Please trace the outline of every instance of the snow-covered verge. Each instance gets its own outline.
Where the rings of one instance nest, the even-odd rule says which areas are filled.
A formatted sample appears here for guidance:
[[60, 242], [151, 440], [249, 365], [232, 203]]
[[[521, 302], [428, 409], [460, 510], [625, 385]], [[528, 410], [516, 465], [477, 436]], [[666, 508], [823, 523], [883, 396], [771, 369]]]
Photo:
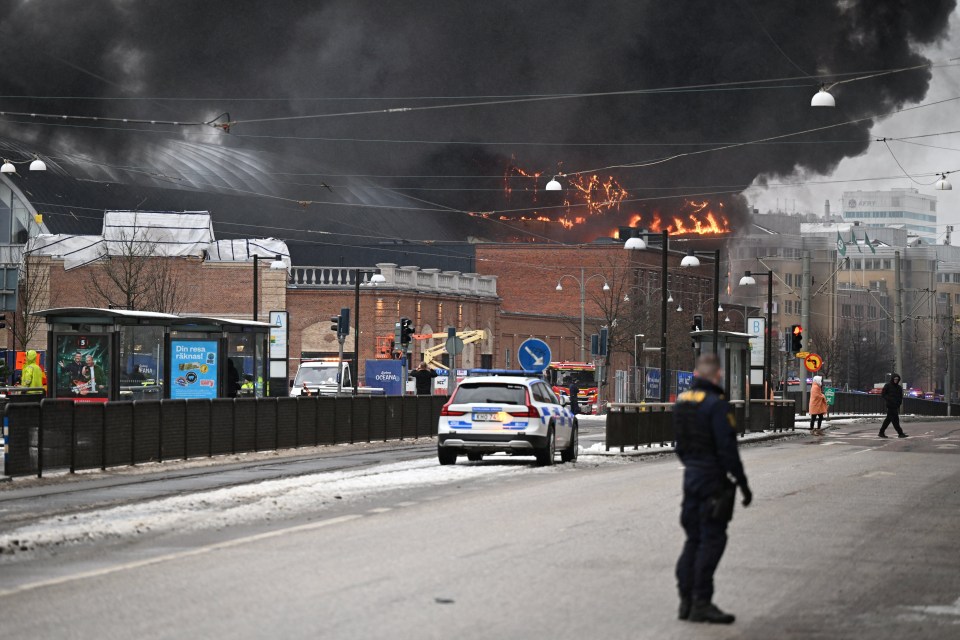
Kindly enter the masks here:
[[[141, 503], [108, 508], [71, 515], [47, 518], [0, 535], [0, 563], [26, 551], [133, 536], [146, 533], [183, 532], [224, 527], [251, 522], [287, 518], [303, 513], [315, 512], [331, 505], [368, 498], [384, 492], [430, 486], [453, 486], [460, 482], [522, 474], [563, 472], [569, 465], [541, 468], [526, 463], [526, 459], [517, 459], [515, 464], [495, 464], [499, 460], [515, 462], [506, 456], [489, 456], [488, 462], [467, 463], [464, 459], [455, 466], [440, 466], [434, 457], [345, 471], [312, 474], [153, 500]], [[593, 460], [591, 466], [616, 462]]]

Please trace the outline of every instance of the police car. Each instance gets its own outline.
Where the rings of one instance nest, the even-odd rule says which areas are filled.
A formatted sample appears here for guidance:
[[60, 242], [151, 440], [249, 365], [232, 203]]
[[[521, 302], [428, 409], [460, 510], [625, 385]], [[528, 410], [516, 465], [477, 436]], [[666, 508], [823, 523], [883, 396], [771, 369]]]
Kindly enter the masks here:
[[554, 393], [545, 380], [520, 371], [473, 370], [459, 385], [441, 411], [438, 428], [438, 457], [441, 465], [455, 464], [458, 455], [466, 455], [469, 461], [480, 461], [485, 454], [497, 452], [535, 456], [538, 466], [553, 465], [558, 450], [563, 462], [575, 461], [578, 454], [578, 426], [576, 418]]

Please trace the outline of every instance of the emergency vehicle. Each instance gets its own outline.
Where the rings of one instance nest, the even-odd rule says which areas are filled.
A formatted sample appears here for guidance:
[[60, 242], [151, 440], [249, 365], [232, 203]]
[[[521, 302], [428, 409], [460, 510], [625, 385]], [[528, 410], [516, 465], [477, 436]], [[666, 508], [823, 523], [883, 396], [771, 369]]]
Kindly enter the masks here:
[[590, 414], [597, 414], [597, 407], [598, 385], [596, 379], [596, 366], [592, 363], [568, 361], [557, 361], [551, 363], [544, 372], [547, 381], [551, 386], [555, 393], [567, 395], [570, 377], [576, 381], [579, 388], [578, 402], [581, 413]]

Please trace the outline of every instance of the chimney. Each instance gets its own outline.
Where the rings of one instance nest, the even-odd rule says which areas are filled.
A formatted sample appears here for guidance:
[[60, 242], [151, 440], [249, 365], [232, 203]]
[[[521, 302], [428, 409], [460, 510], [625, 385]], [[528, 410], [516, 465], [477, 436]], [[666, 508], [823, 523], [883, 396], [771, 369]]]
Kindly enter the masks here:
[[824, 217], [828, 220], [829, 220], [831, 215], [830, 210], [830, 202], [828, 198], [826, 201], [825, 199]]

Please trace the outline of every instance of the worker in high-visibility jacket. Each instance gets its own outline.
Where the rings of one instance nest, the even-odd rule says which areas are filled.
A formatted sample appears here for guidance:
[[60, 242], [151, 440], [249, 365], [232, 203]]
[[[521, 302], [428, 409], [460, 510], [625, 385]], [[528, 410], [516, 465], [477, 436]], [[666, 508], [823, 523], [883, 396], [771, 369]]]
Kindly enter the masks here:
[[22, 387], [38, 387], [36, 389], [25, 392], [30, 395], [45, 395], [46, 391], [45, 377], [41, 368], [37, 363], [37, 352], [34, 350], [29, 350], [26, 355], [26, 362], [22, 371], [21, 383]]

